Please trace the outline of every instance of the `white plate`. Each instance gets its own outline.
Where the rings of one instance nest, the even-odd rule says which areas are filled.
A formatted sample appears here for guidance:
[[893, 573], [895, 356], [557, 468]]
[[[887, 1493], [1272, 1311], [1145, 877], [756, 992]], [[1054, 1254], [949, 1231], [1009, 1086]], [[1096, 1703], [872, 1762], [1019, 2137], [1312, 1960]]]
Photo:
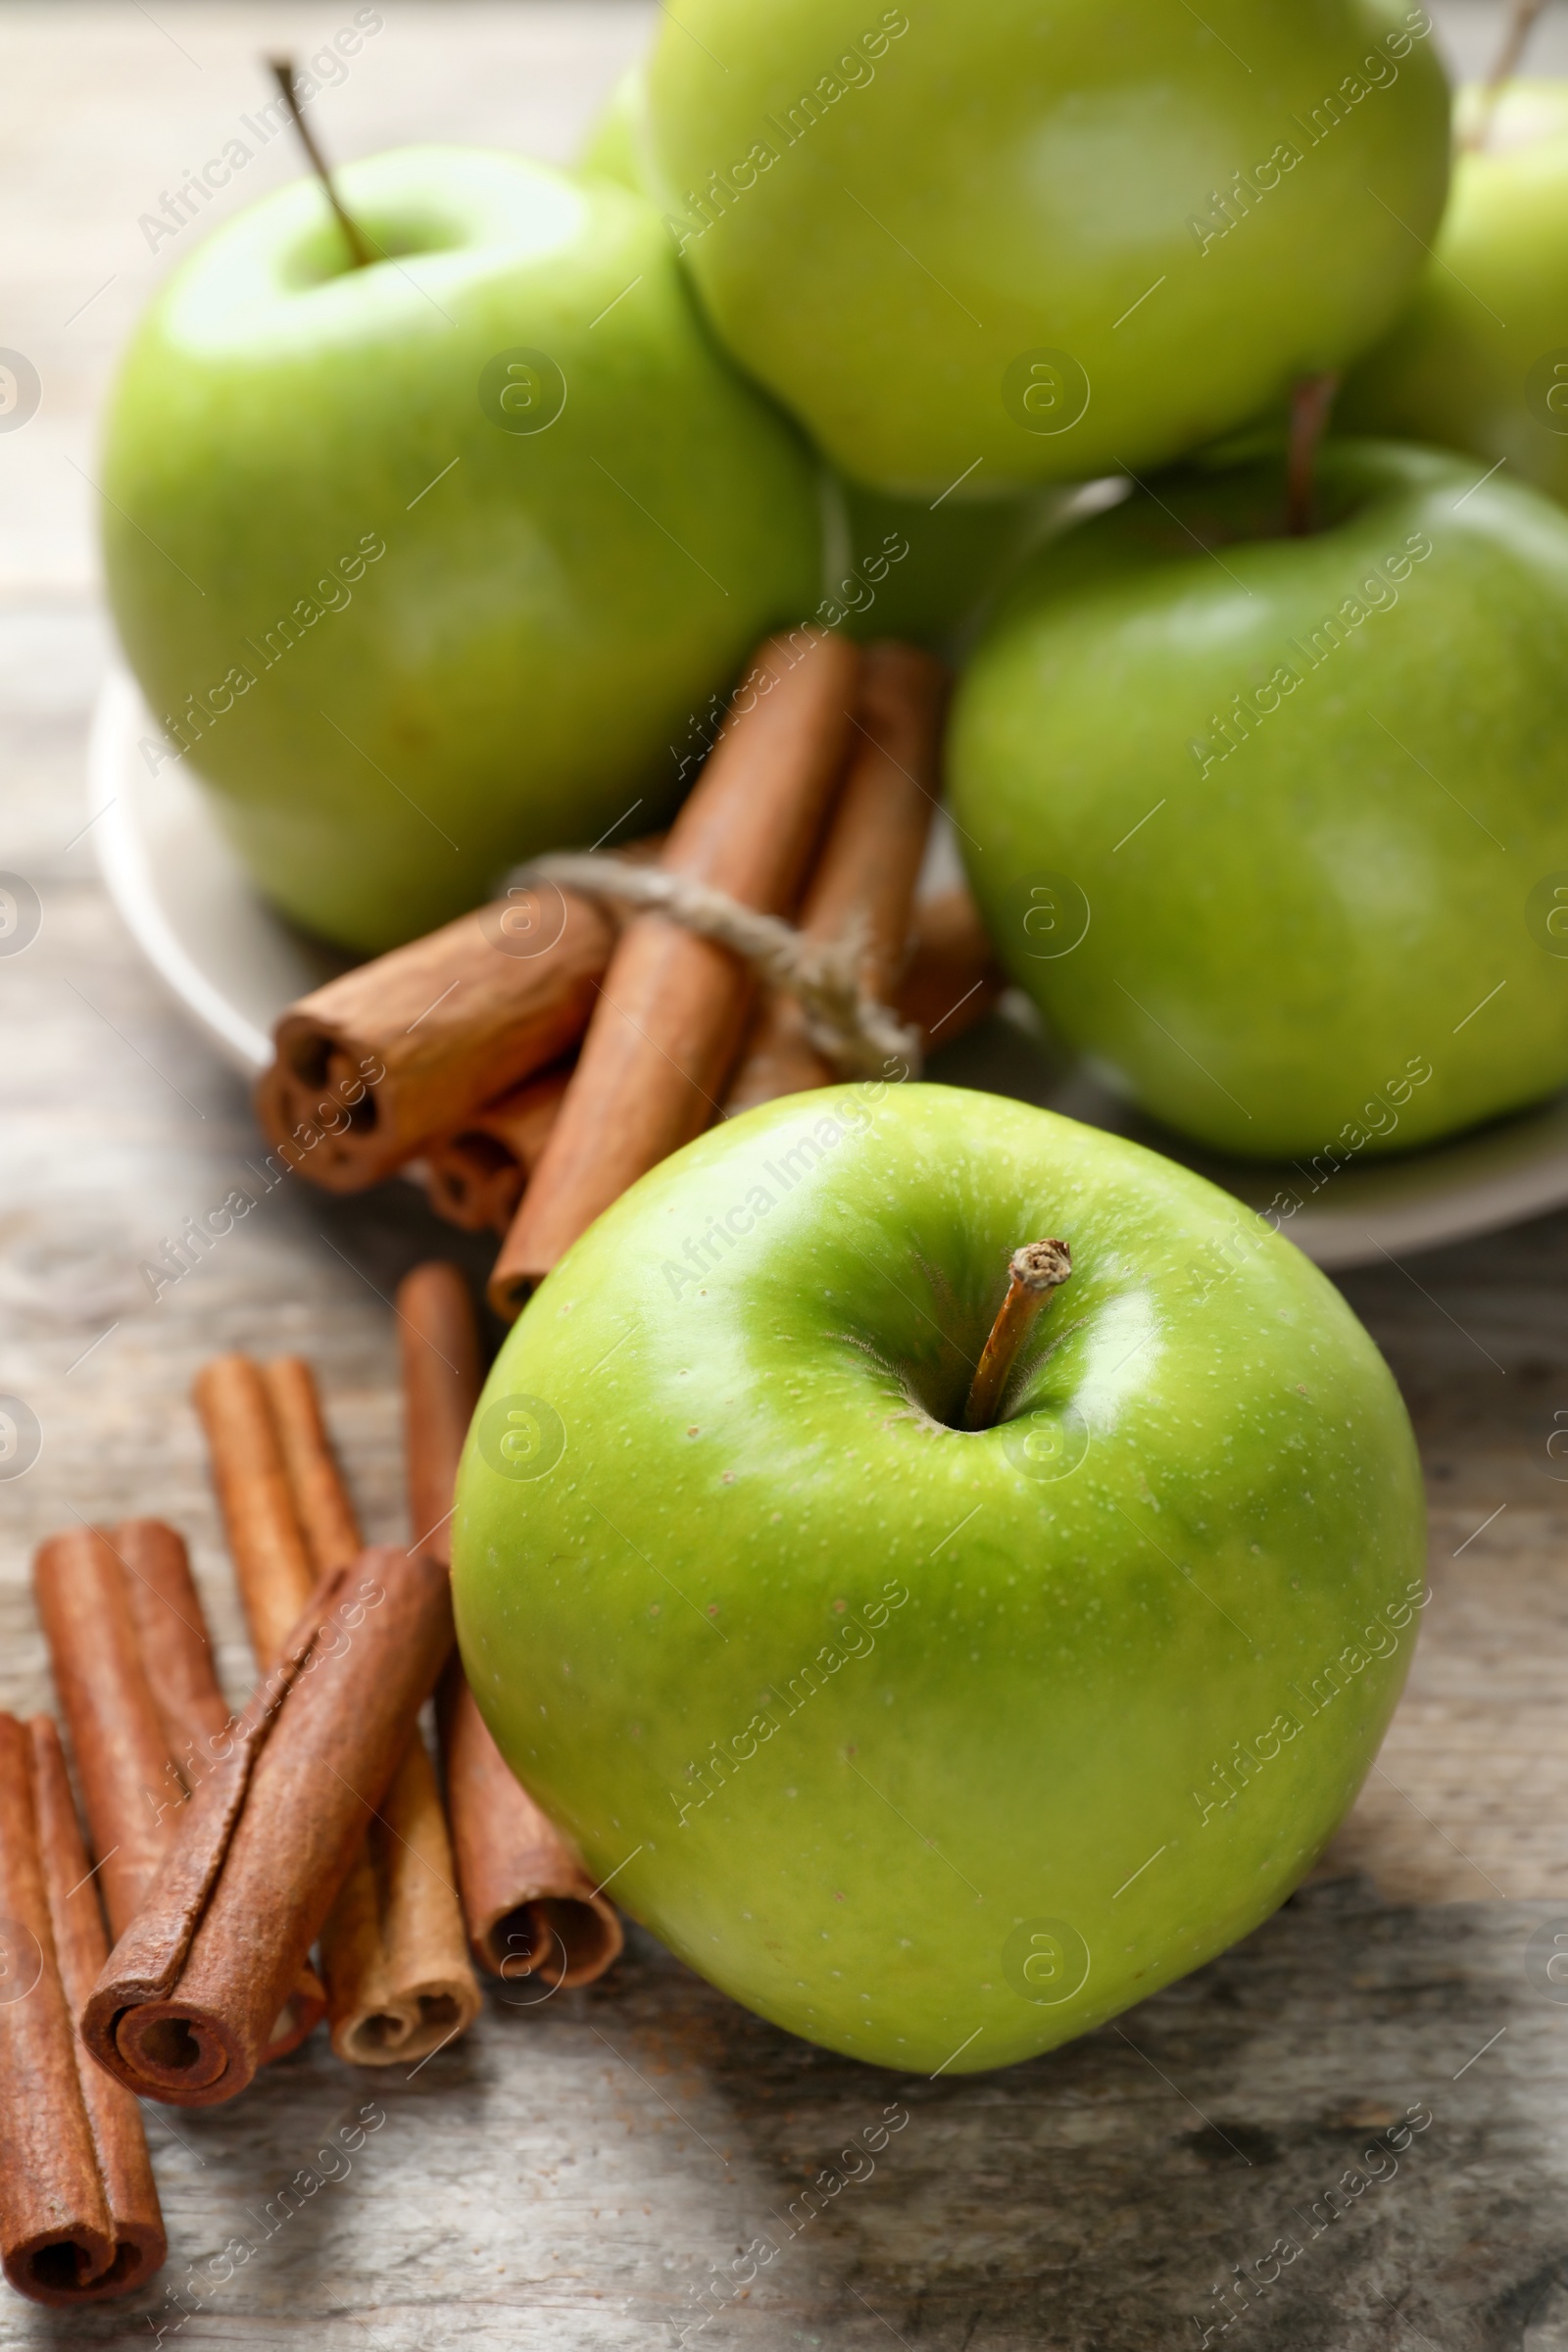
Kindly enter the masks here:
[[[129, 676], [117, 669], [105, 683], [90, 736], [88, 790], [99, 862], [111, 897], [145, 956], [204, 1034], [232, 1065], [252, 1077], [269, 1061], [270, 1027], [284, 1006], [348, 962], [295, 932], [258, 897], [187, 770], [170, 760], [149, 776], [138, 741], [157, 732]], [[1201, 1155], [1139, 1117], [1085, 1070], [1052, 1055], [1013, 1023], [994, 1020], [942, 1054], [932, 1075], [1019, 1097], [1136, 1138], [1199, 1169], [1253, 1207], [1264, 1207], [1288, 1187], [1302, 1200], [1281, 1229], [1322, 1267], [1345, 1268], [1492, 1231], [1568, 1202], [1568, 1096], [1465, 1138], [1402, 1157], [1343, 1167], [1314, 1192], [1300, 1169], [1253, 1167]], [[938, 843], [932, 877], [951, 849]]]

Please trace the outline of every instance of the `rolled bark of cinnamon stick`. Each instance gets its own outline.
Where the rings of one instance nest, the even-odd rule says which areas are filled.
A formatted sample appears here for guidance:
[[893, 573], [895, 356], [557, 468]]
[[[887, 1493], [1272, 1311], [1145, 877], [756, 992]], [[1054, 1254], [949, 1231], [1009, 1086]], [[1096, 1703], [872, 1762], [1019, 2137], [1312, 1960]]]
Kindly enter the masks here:
[[[560, 1112], [497, 1261], [488, 1294], [498, 1313], [514, 1317], [530, 1292], [590, 1223], [641, 1175], [701, 1131], [717, 1112], [755, 994], [748, 966], [731, 952], [653, 912], [629, 922], [616, 947]], [[761, 646], [698, 782], [671, 828], [661, 862], [764, 912], [791, 912], [845, 761], [859, 657], [850, 642], [825, 632], [801, 630]]]
[[168, 1848], [172, 1817], [184, 1797], [146, 1672], [122, 1564], [111, 1539], [102, 1530], [78, 1527], [45, 1541], [33, 1558], [35, 1598], [77, 1767], [105, 1906], [116, 1935], [129, 1924]]
[[999, 963], [968, 888], [958, 886], [917, 903], [915, 906], [909, 960], [896, 999], [901, 1016], [919, 1030], [927, 1054], [955, 1040], [991, 1011], [1007, 986], [1006, 976]]
[[[431, 1760], [416, 1729], [324, 1924], [319, 1947], [333, 2051], [350, 2063], [382, 2065], [425, 2056], [471, 2024], [482, 2002], [465, 1945], [453, 1856]], [[232, 1356], [203, 1367], [198, 1392], [259, 1663], [266, 1670], [278, 1653], [272, 1631], [290, 1606], [302, 1606], [320, 1578], [359, 1554], [363, 1539], [328, 1438], [311, 1369], [299, 1358], [280, 1358], [262, 1367]]]
[[11, 2285], [33, 2301], [56, 2306], [80, 2305], [139, 2288], [167, 2258], [167, 2240], [136, 2100], [84, 2059], [74, 2020], [104, 1961], [106, 1938], [54, 1724], [43, 1716], [26, 1725], [0, 1714], [0, 2258]]
[[[912, 904], [941, 784], [940, 748], [948, 679], [940, 662], [913, 647], [883, 641], [867, 648], [862, 656], [849, 771], [802, 908], [799, 928], [813, 942], [837, 942], [858, 934], [863, 944], [861, 982], [871, 998], [887, 1003], [906, 961]], [[788, 992], [771, 990], [759, 1004], [725, 1104], [732, 1113], [784, 1095], [834, 1083], [840, 1073], [811, 1042], [803, 1005]]]
[[[480, 1112], [462, 1134], [433, 1141], [424, 1151], [431, 1206], [447, 1221], [466, 1231], [507, 1230], [559, 1109], [566, 1075], [550, 1073], [517, 1089]], [[891, 1000], [902, 1021], [919, 1031], [923, 1052], [952, 1042], [990, 1012], [1006, 985], [968, 891], [959, 886], [914, 906], [903, 973], [891, 990]]]
[[489, 1974], [512, 1983], [530, 1976], [553, 1987], [569, 1988], [593, 1983], [611, 1968], [624, 1947], [624, 1933], [618, 1915], [560, 1833], [512, 1773], [487, 1728], [458, 1660], [438, 1689], [438, 1711], [465, 1916], [474, 1959]]
[[[490, 1974], [511, 1979], [532, 1974], [554, 1986], [590, 1984], [611, 1966], [624, 1945], [619, 1918], [565, 1841], [509, 1770], [481, 1715], [455, 1653], [439, 1688], [438, 1705], [448, 1800], [465, 1919], [475, 1959]], [[427, 1547], [449, 1561], [452, 1497], [458, 1462], [481, 1385], [477, 1331], [468, 1291], [456, 1265], [431, 1260], [410, 1272], [397, 1291], [405, 1402], [407, 1471], [412, 1523]]]
[[215, 1482], [253, 1648], [263, 1670], [278, 1655], [283, 1641], [310, 1597], [316, 1579], [308, 1544], [297, 1519], [282, 1446], [260, 1368], [241, 1354], [210, 1359], [197, 1373], [192, 1395], [206, 1434]]
[[[385, 2065], [423, 2057], [472, 2025], [482, 2001], [466, 1948], [451, 1841], [430, 1756], [415, 1733], [322, 1932], [321, 1952], [333, 2049], [349, 2063]], [[278, 1430], [297, 1518], [318, 1577], [356, 1555], [363, 1541], [326, 1431], [313, 1375], [301, 1358], [282, 1358], [263, 1367], [263, 1379]]]
[[316, 1581], [360, 1552], [365, 1543], [325, 1425], [314, 1373], [301, 1357], [272, 1358], [261, 1367], [262, 1383], [277, 1436], [294, 1515]]
[[175, 1842], [140, 1911], [108, 1959], [82, 2015], [81, 2035], [95, 2058], [131, 2091], [180, 2105], [216, 2105], [245, 2088], [263, 2056], [273, 2021], [328, 1911], [451, 1646], [449, 1580], [438, 1562], [385, 1546], [366, 1551], [323, 1581], [235, 1727], [230, 1753], [194, 1792]]
[[108, 1542], [124, 1571], [124, 1592], [135, 1629], [140, 1659], [170, 1753], [184, 1778], [188, 1755], [224, 1732], [231, 1716], [219, 1682], [211, 1641], [183, 1541], [172, 1527], [154, 1519], [143, 1518], [121, 1522], [109, 1531]]
[[405, 1473], [409, 1512], [416, 1543], [450, 1568], [452, 1519], [457, 1469], [483, 1381], [477, 1321], [467, 1286], [459, 1268], [448, 1260], [423, 1261], [401, 1280], [395, 1295], [404, 1414]]
[[[145, 1519], [122, 1523], [109, 1531], [80, 1527], [44, 1543], [34, 1559], [34, 1592], [76, 1764], [105, 1908], [116, 1937], [131, 1923], [178, 1832], [182, 1805], [221, 1755], [231, 1717], [216, 1677], [207, 1630], [181, 1538], [164, 1523]], [[272, 2060], [300, 2045], [326, 2012], [326, 1993], [315, 1970], [305, 1965], [270, 2034], [266, 2055]]]
[[256, 1086], [256, 1112], [268, 1137], [309, 1180], [332, 1192], [352, 1193], [375, 1183], [417, 1154], [427, 1140], [463, 1125], [473, 1110], [573, 1048], [586, 1026], [613, 947], [615, 928], [610, 911], [570, 893], [549, 889], [499, 902], [336, 978], [290, 1007], [274, 1027], [274, 1061]]
[[[165, 1522], [145, 1518], [118, 1523], [107, 1539], [124, 1573], [124, 1592], [136, 1629], [139, 1656], [175, 1770], [186, 1790], [191, 1792], [225, 1750], [222, 1744], [235, 1720], [220, 1686], [211, 1642], [183, 1538]], [[299, 2047], [327, 2012], [327, 1991], [316, 1969], [306, 1962], [270, 2036], [265, 2055], [268, 2064]], [[164, 1815], [170, 1836], [177, 1834], [179, 1817], [172, 1809]], [[122, 1923], [111, 1913], [111, 1929], [118, 1935]]]
[[505, 1234], [555, 1122], [570, 1072], [562, 1068], [525, 1082], [476, 1113], [462, 1131], [433, 1141], [424, 1151], [427, 1194], [432, 1209], [446, 1221], [466, 1231], [491, 1230]]

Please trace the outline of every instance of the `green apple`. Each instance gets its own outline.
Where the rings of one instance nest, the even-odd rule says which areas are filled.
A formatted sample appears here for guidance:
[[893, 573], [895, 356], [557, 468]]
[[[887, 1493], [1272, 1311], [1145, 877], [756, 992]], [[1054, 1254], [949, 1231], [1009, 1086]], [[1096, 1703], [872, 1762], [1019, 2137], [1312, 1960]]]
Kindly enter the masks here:
[[[544, 1284], [508, 1339], [481, 1398], [459, 1477], [453, 1584], [464, 1660], [480, 1706], [506, 1757], [621, 1902], [704, 1976], [777, 2024], [854, 2056], [928, 2074], [1002, 2066], [1086, 2031], [1250, 1932], [1295, 1886], [1348, 1806], [1380, 1741], [1412, 1650], [1424, 1557], [1422, 1488], [1409, 1425], [1388, 1369], [1337, 1292], [1297, 1250], [1213, 1186], [1126, 1141], [1007, 1100], [930, 1085], [864, 1086], [795, 1097], [733, 1119], [661, 1164], [593, 1226]], [[955, 1427], [1018, 1243], [1064, 1237], [1074, 1266], [1017, 1365], [994, 1428]]]
[[[176, 273], [141, 326], [115, 389], [104, 460], [104, 544], [115, 618], [153, 713], [212, 792], [221, 822], [268, 896], [301, 924], [369, 953], [420, 932], [481, 899], [507, 861], [556, 845], [591, 842], [634, 807], [637, 831], [665, 819], [681, 794], [679, 744], [691, 710], [725, 689], [760, 634], [811, 609], [819, 593], [820, 526], [815, 463], [793, 429], [718, 355], [696, 312], [657, 213], [631, 193], [498, 153], [429, 147], [375, 157], [339, 174], [345, 204], [386, 258], [355, 270], [317, 183], [292, 184], [227, 223]], [[172, 754], [150, 740], [149, 765]]]
[[1295, 375], [1342, 368], [1389, 324], [1413, 283], [1443, 208], [1448, 170], [1448, 98], [1425, 11], [1377, 0], [1319, 0], [1311, 9], [1231, 0], [1199, 11], [1167, 0], [1126, 0], [1111, 27], [1098, 0], [933, 0], [917, 12], [839, 0], [687, 0], [677, 17], [665, 12], [650, 60], [637, 155], [721, 337], [746, 368], [790, 406], [844, 473], [896, 494], [971, 496], [1157, 465], [1219, 436], [1278, 401]]
[[1568, 502], [1568, 81], [1523, 81], [1504, 85], [1479, 149], [1466, 146], [1462, 134], [1481, 107], [1479, 91], [1463, 92], [1456, 115], [1461, 139], [1449, 204], [1433, 255], [1407, 311], [1347, 381], [1338, 410], [1341, 425], [1359, 431], [1406, 436], [1463, 450]]
[[1284, 468], [1273, 455], [1230, 472], [1186, 472], [1091, 522], [1021, 574], [959, 689], [950, 747], [951, 791], [971, 881], [1006, 966], [1062, 1037], [1167, 1125], [1221, 1151], [1252, 1157], [1352, 1156], [1423, 1142], [1547, 1095], [1568, 1080], [1568, 939], [1558, 938], [1568, 887], [1568, 762], [1561, 693], [1568, 643], [1568, 515], [1502, 474], [1479, 488], [1470, 463], [1395, 443], [1345, 442], [1322, 452], [1315, 533], [1283, 536]]
[[[1066, 492], [1047, 490], [1014, 497], [942, 500], [897, 498], [842, 479], [830, 514], [826, 596], [817, 616], [858, 638], [897, 637], [952, 652], [973, 627], [1029, 549], [1058, 526]], [[645, 194], [649, 187], [642, 161], [645, 118], [644, 74], [640, 63], [623, 74], [590, 129], [578, 167]]]
[[647, 193], [639, 157], [639, 141], [644, 102], [643, 70], [640, 61], [627, 68], [613, 86], [600, 112], [590, 125], [578, 158], [577, 170], [608, 178], [638, 193]]
[[843, 614], [836, 622], [849, 635], [865, 639], [893, 636], [948, 651], [959, 649], [1030, 551], [1064, 527], [1069, 493], [1052, 489], [986, 502], [948, 499], [935, 508], [925, 499], [895, 498], [848, 480], [840, 481], [841, 545], [848, 564], [839, 577], [830, 564], [830, 605]]

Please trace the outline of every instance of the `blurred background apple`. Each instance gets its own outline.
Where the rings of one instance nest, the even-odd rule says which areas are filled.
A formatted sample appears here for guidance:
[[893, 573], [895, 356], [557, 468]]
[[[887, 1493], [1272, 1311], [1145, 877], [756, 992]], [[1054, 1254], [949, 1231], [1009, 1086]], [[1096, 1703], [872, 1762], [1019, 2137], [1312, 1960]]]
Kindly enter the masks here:
[[383, 259], [355, 270], [318, 183], [298, 180], [226, 223], [174, 274], [141, 325], [123, 365], [108, 416], [103, 532], [118, 630], [155, 716], [212, 792], [223, 824], [268, 897], [303, 926], [367, 953], [419, 933], [485, 897], [508, 861], [555, 844], [590, 843], [635, 806], [637, 831], [666, 816], [686, 787], [679, 751], [692, 711], [727, 686], [760, 634], [813, 610], [821, 589], [817, 465], [793, 428], [712, 347], [656, 212], [627, 190], [483, 150], [417, 147], [353, 164], [337, 176], [348, 209]]
[[1442, 212], [1448, 172], [1448, 90], [1425, 12], [1365, 0], [1318, 0], [1311, 10], [1220, 0], [1202, 14], [1162, 0], [1125, 0], [1111, 26], [1097, 0], [929, 0], [916, 16], [836, 0], [687, 0], [678, 23], [665, 16], [648, 63], [640, 120], [635, 84], [621, 92], [618, 153], [634, 152], [722, 338], [743, 366], [797, 413], [837, 466], [854, 479], [902, 495], [975, 497], [1168, 462], [1261, 412], [1299, 374], [1342, 368], [1385, 328], [1408, 294]]
[[[831, 503], [824, 619], [858, 637], [896, 636], [951, 653], [961, 651], [995, 596], [1032, 547], [1065, 522], [1068, 494], [1056, 488], [1000, 497], [898, 498], [834, 473], [824, 461], [825, 479], [838, 490]], [[645, 79], [641, 64], [622, 74], [591, 129], [580, 156], [580, 168], [647, 195], [651, 191], [644, 164]]]
[[1489, 105], [1481, 88], [1464, 90], [1455, 113], [1459, 139], [1450, 203], [1410, 306], [1348, 380], [1338, 411], [1341, 424], [1354, 430], [1406, 436], [1463, 450], [1568, 501], [1568, 80], [1518, 81], [1505, 85]]
[[1568, 1080], [1568, 972], [1532, 894], [1568, 875], [1568, 747], [1561, 716], [1568, 631], [1568, 516], [1503, 473], [1477, 489], [1472, 462], [1403, 444], [1331, 441], [1321, 454], [1316, 531], [1285, 536], [1285, 467], [1277, 455], [1226, 473], [1188, 469], [1085, 525], [1022, 574], [958, 689], [951, 750], [951, 791], [970, 878], [1004, 961], [1062, 1036], [1169, 1127], [1228, 1153], [1262, 1158], [1405, 1148], [1544, 1097]]

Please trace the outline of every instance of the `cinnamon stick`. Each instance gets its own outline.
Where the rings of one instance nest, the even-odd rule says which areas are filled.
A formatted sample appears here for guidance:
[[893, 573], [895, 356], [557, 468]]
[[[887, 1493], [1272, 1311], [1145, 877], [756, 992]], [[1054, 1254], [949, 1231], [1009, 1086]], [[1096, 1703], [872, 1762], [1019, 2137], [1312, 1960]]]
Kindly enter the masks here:
[[54, 1725], [46, 1716], [24, 1724], [0, 1714], [0, 2258], [11, 2285], [37, 2303], [71, 2307], [141, 2287], [167, 2257], [167, 2240], [138, 2109], [132, 2096], [84, 2059], [73, 2021], [104, 1961], [106, 1939]]
[[117, 1936], [129, 1924], [168, 1848], [172, 1815], [184, 1792], [170, 1771], [172, 1751], [149, 1685], [122, 1564], [110, 1538], [98, 1529], [78, 1527], [45, 1541], [33, 1557], [34, 1594], [77, 1768], [105, 1907]]
[[445, 1220], [466, 1231], [493, 1230], [504, 1235], [555, 1121], [570, 1074], [563, 1068], [526, 1081], [477, 1112], [461, 1131], [430, 1143], [425, 1152], [427, 1193], [431, 1207]]
[[927, 1053], [953, 1042], [993, 1008], [1008, 985], [968, 889], [960, 885], [915, 904], [908, 964], [895, 1000], [902, 1019], [919, 1029]]
[[[591, 1983], [611, 1966], [624, 1945], [618, 1916], [558, 1832], [509, 1769], [488, 1731], [455, 1653], [440, 1686], [438, 1704], [449, 1805], [466, 1924], [475, 1959], [491, 1974], [511, 1980], [531, 1974], [555, 1987]], [[416, 1535], [426, 1547], [449, 1559], [452, 1497], [458, 1462], [481, 1384], [477, 1332], [469, 1293], [456, 1266], [432, 1260], [411, 1271], [397, 1291], [403, 1369], [410, 1513]]]
[[[109, 1531], [82, 1527], [47, 1540], [34, 1556], [34, 1592], [77, 1769], [104, 1905], [116, 1937], [130, 1925], [177, 1834], [183, 1802], [220, 1756], [231, 1717], [217, 1680], [207, 1630], [181, 1538], [163, 1523], [144, 1519], [122, 1523]], [[305, 1966], [274, 2023], [265, 2054], [270, 2059], [285, 2055], [308, 2036], [326, 2010], [326, 1992], [313, 1969]]]
[[[450, 1841], [429, 1755], [415, 1733], [321, 1931], [321, 1960], [332, 2047], [349, 2063], [380, 2065], [423, 2057], [471, 2024], [480, 2006], [479, 1990], [466, 1956]], [[259, 1662], [265, 1670], [277, 1654], [272, 1629], [301, 1588], [306, 1598], [317, 1581], [358, 1554], [364, 1542], [328, 1438], [311, 1368], [296, 1357], [261, 1366], [230, 1356], [204, 1367], [197, 1388]]]
[[438, 1562], [384, 1546], [331, 1572], [319, 1588], [235, 1727], [230, 1751], [194, 1792], [175, 1843], [143, 1906], [111, 1954], [81, 2017], [82, 2038], [103, 2067], [136, 2093], [183, 2105], [212, 2105], [236, 2095], [252, 2079], [281, 2003], [323, 1922], [449, 1650], [452, 1633], [448, 1580]]
[[299, 1357], [275, 1358], [261, 1367], [262, 1382], [277, 1437], [294, 1516], [316, 1580], [360, 1552], [364, 1540], [327, 1433], [315, 1378], [309, 1365]]
[[[749, 970], [733, 953], [653, 912], [630, 921], [615, 950], [554, 1129], [503, 1246], [489, 1288], [492, 1305], [509, 1317], [585, 1228], [640, 1175], [700, 1132], [717, 1110], [754, 997]], [[670, 830], [662, 863], [765, 911], [786, 914], [794, 906], [847, 750], [858, 656], [847, 640], [815, 630], [800, 630], [760, 648], [703, 772]]]
[[183, 1541], [174, 1529], [156, 1519], [140, 1518], [119, 1523], [109, 1531], [108, 1541], [121, 1565], [141, 1662], [171, 1756], [184, 1776], [188, 1755], [226, 1731], [231, 1715], [219, 1683], [211, 1641]]
[[[164, 1521], [142, 1518], [116, 1524], [106, 1539], [122, 1568], [124, 1592], [136, 1630], [138, 1655], [172, 1759], [168, 1779], [191, 1792], [224, 1750], [221, 1744], [234, 1720], [218, 1679], [212, 1644], [183, 1539]], [[269, 2038], [265, 2058], [270, 2063], [299, 2047], [327, 2012], [327, 1992], [316, 1970], [307, 1961]], [[171, 1836], [178, 1832], [178, 1814], [170, 1808], [164, 1820]], [[123, 1924], [111, 1910], [111, 1928], [118, 1936]]]
[[[940, 750], [947, 674], [933, 656], [903, 644], [882, 641], [863, 652], [849, 770], [799, 921], [806, 936], [821, 943], [860, 938], [862, 986], [871, 997], [886, 1003], [906, 961], [911, 908], [931, 819], [941, 790]], [[725, 1105], [729, 1112], [836, 1081], [840, 1073], [811, 1042], [801, 1002], [786, 992], [769, 991], [758, 1007]]]
[[260, 1368], [243, 1355], [231, 1354], [209, 1360], [198, 1372], [192, 1393], [204, 1429], [240, 1594], [258, 1663], [265, 1669], [278, 1655], [283, 1640], [310, 1597], [316, 1579], [308, 1544], [297, 1518], [281, 1443]]
[[[467, 1956], [455, 1881], [455, 1862], [434, 1770], [422, 1740], [415, 1734], [322, 1933], [321, 1951], [333, 2048], [350, 2063], [380, 2064], [422, 2058], [471, 2025], [482, 2003]], [[318, 1576], [358, 1553], [363, 1540], [328, 1439], [313, 1375], [301, 1358], [282, 1358], [263, 1367], [263, 1378], [276, 1422], [299, 1524]]]
[[415, 1267], [399, 1284], [394, 1300], [398, 1320], [404, 1418], [406, 1490], [415, 1542], [450, 1567], [454, 1492], [458, 1466], [483, 1382], [478, 1327], [467, 1285], [456, 1264], [436, 1258]]
[[[428, 1144], [424, 1153], [430, 1205], [448, 1222], [467, 1231], [507, 1230], [561, 1104], [567, 1074], [553, 1072], [527, 1082], [475, 1115], [464, 1132]], [[915, 904], [903, 973], [890, 992], [901, 1021], [917, 1029], [925, 1052], [954, 1041], [992, 1010], [1006, 985], [968, 890], [960, 886]]]
[[335, 1193], [352, 1193], [373, 1184], [416, 1155], [429, 1139], [462, 1126], [480, 1105], [572, 1049], [586, 1026], [615, 940], [612, 914], [578, 896], [550, 888], [496, 903], [336, 978], [291, 1006], [274, 1026], [274, 1061], [256, 1086], [256, 1112], [269, 1138], [310, 1181]]

